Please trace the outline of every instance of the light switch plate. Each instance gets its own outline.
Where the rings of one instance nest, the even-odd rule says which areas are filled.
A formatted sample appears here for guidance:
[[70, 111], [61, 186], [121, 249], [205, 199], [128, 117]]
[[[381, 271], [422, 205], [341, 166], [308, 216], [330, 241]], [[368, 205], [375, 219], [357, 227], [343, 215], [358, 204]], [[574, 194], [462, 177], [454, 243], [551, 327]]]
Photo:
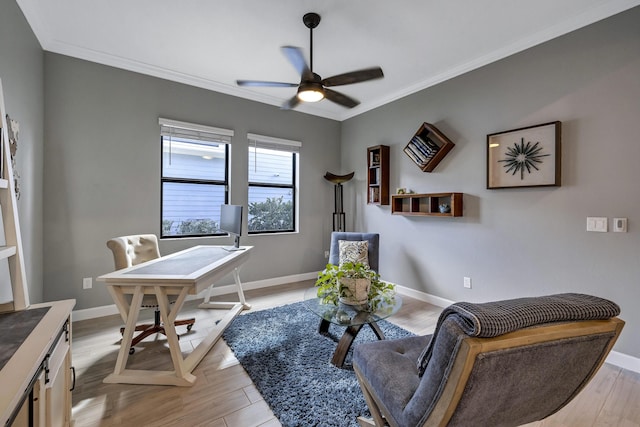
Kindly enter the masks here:
[[627, 232], [627, 218], [614, 218], [613, 221], [613, 231], [616, 232]]
[[608, 230], [607, 223], [608, 225], [607, 217], [587, 217], [587, 226], [586, 230], [594, 232], [607, 232]]

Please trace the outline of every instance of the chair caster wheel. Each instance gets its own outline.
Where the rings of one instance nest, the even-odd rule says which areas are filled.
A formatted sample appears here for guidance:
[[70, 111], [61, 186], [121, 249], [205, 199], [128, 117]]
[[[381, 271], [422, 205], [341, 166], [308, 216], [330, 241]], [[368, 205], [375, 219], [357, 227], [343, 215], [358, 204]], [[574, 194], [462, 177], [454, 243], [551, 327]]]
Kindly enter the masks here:
[[132, 346], [129, 350], [129, 355], [133, 355], [135, 352], [135, 348], [133, 347]]
[[191, 324], [187, 325], [187, 328], [186, 328], [188, 332], [192, 330], [193, 325]]

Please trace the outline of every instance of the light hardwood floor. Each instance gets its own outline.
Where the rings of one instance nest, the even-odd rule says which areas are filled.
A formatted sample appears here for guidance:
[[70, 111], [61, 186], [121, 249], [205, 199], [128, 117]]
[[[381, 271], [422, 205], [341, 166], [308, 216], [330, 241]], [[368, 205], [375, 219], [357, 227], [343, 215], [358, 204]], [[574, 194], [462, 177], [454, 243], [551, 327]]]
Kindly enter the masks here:
[[[152, 386], [102, 383], [103, 378], [113, 371], [120, 340], [119, 329], [122, 323], [118, 315], [73, 323], [73, 361], [76, 371], [76, 387], [73, 393], [73, 418], [75, 427], [110, 426], [149, 426], [274, 427], [280, 424], [264, 401], [248, 376], [224, 342], [220, 340], [194, 371], [198, 379], [193, 387]], [[526, 425], [530, 427], [640, 426], [640, 375], [606, 363], [587, 388], [563, 410], [543, 421]], [[441, 308], [403, 296], [404, 303], [400, 312], [388, 320], [416, 334], [432, 333]], [[252, 310], [259, 310], [302, 300], [304, 290], [313, 285], [311, 281], [246, 292], [247, 300], [253, 305]], [[159, 335], [141, 342], [130, 359], [129, 368], [172, 369], [165, 338]], [[186, 302], [181, 318], [196, 317], [194, 329], [187, 334], [185, 327], [179, 327], [181, 347], [187, 352], [196, 346], [216, 320], [222, 317], [223, 311], [196, 309], [197, 301]]]

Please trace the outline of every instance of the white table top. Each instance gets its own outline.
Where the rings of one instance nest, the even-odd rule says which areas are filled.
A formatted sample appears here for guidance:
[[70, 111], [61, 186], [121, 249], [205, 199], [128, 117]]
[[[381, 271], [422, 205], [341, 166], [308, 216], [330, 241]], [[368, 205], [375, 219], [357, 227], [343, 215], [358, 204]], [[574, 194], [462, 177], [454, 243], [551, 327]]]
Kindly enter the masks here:
[[202, 290], [200, 285], [203, 281], [207, 281], [207, 286], [212, 283], [213, 276], [218, 278], [227, 274], [244, 262], [249, 256], [252, 246], [242, 246], [241, 250], [231, 251], [225, 250], [223, 246], [213, 246], [199, 245], [131, 267], [103, 275], [96, 279], [110, 285], [134, 285], [147, 284], [157, 286], [197, 286], [197, 292]]

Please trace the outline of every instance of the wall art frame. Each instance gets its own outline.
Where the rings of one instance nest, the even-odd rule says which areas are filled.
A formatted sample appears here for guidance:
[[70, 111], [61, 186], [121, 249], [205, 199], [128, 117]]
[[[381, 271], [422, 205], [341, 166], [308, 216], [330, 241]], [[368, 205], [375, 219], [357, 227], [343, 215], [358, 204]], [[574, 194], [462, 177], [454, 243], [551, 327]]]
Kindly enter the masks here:
[[524, 187], [548, 187], [561, 185], [561, 121], [555, 121], [547, 123], [499, 132], [487, 135], [487, 189], [519, 188]]

